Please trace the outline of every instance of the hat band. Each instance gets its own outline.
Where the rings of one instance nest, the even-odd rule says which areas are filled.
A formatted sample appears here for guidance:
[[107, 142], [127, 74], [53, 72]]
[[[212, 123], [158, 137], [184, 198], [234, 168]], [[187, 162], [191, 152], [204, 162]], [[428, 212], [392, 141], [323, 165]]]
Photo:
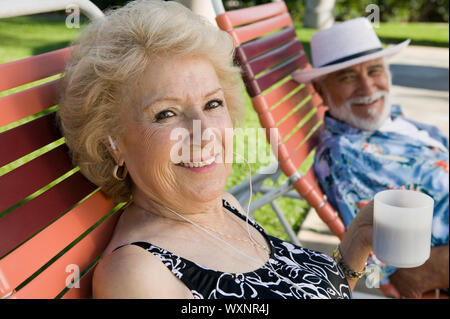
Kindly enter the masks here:
[[354, 59], [359, 58], [359, 57], [374, 53], [382, 50], [382, 48], [374, 48], [376, 49], [372, 49], [364, 51], [348, 56], [338, 59], [328, 63], [321, 66], [322, 67], [328, 66], [344, 62]]

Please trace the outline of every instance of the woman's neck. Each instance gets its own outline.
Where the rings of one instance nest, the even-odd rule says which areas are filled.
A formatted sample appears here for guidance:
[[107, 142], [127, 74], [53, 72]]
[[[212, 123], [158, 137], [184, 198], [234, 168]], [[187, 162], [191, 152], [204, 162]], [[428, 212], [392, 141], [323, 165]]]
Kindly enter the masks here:
[[168, 221], [186, 222], [186, 220], [176, 214], [177, 213], [189, 220], [202, 225], [216, 225], [224, 222], [226, 216], [224, 212], [221, 196], [210, 201], [202, 202], [194, 202], [191, 200], [184, 198], [165, 203], [162, 201], [148, 197], [143, 193], [137, 191], [133, 193], [133, 201], [131, 205], [135, 206], [146, 214], [151, 214], [153, 218], [164, 219]]

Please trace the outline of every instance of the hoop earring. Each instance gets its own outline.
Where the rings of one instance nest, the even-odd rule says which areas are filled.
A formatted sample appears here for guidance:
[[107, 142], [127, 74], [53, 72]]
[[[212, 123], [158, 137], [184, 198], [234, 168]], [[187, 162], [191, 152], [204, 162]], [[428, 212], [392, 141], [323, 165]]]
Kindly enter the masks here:
[[[122, 181], [126, 178], [127, 174], [127, 169], [125, 165], [122, 165], [120, 166], [116, 164], [113, 170], [113, 176], [116, 180], [121, 181]], [[122, 168], [122, 171], [121, 176], [118, 176], [118, 172], [119, 168]]]

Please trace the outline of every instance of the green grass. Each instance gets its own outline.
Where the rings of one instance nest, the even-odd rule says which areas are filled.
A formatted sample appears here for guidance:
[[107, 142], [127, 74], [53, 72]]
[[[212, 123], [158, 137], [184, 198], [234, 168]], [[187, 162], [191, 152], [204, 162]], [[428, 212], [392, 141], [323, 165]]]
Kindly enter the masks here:
[[[67, 46], [74, 39], [80, 34], [81, 30], [76, 28], [70, 29], [65, 27], [65, 17], [58, 15], [35, 15], [37, 16], [0, 19], [0, 63], [3, 63], [16, 60], [30, 56], [39, 54]], [[80, 23], [82, 27], [86, 23]]]
[[375, 29], [377, 34], [383, 43], [388, 44], [401, 42], [406, 39], [411, 39], [411, 45], [425, 45], [449, 48], [449, 24], [443, 23], [380, 23], [380, 27]]

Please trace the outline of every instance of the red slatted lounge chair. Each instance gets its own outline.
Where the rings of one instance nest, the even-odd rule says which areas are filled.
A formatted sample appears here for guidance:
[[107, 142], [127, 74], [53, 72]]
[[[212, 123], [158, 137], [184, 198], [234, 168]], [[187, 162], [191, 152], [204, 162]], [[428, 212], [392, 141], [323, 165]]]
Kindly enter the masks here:
[[[268, 130], [276, 128], [278, 132], [278, 145], [272, 146], [277, 148], [279, 164], [280, 168], [287, 177], [298, 176], [297, 181], [293, 185], [298, 192], [317, 212], [320, 217], [335, 235], [341, 238], [345, 232], [345, 227], [335, 211], [327, 201], [318, 183], [312, 166], [304, 176], [299, 176], [300, 166], [316, 145], [322, 122], [323, 115], [326, 108], [323, 104], [321, 99], [311, 85], [306, 86], [300, 85], [289, 77], [291, 73], [297, 70], [310, 67], [307, 57], [300, 42], [297, 38], [291, 18], [283, 1], [280, 1], [245, 9], [230, 11], [217, 16], [217, 22], [220, 28], [227, 31], [234, 39], [236, 46], [236, 59], [243, 70], [243, 79], [262, 126]], [[274, 31], [278, 31], [267, 36], [263, 36]]]
[[[95, 263], [109, 241], [116, 222], [121, 212], [112, 202], [105, 198], [101, 191], [82, 176], [77, 168], [74, 168], [68, 155], [68, 150], [55, 124], [55, 107], [58, 95], [57, 91], [58, 79], [0, 98], [0, 292], [0, 298], [88, 298], [91, 294], [91, 279]], [[65, 67], [71, 48], [59, 50], [0, 65], [0, 92], [7, 90], [61, 73]], [[41, 154], [31, 160], [21, 158], [37, 150]], [[72, 279], [77, 279], [78, 270], [82, 278], [69, 290]], [[24, 118], [28, 119], [23, 125], [9, 125]], [[58, 140], [54, 146], [43, 152], [42, 148]], [[56, 180], [56, 184], [44, 191], [46, 185]], [[10, 171], [4, 165], [11, 164], [16, 168]], [[91, 11], [92, 16], [98, 15], [99, 9]], [[34, 115], [35, 119], [28, 121], [29, 117]], [[18, 159], [25, 164], [21, 165], [17, 164]], [[7, 124], [9, 129], [5, 130]]]

